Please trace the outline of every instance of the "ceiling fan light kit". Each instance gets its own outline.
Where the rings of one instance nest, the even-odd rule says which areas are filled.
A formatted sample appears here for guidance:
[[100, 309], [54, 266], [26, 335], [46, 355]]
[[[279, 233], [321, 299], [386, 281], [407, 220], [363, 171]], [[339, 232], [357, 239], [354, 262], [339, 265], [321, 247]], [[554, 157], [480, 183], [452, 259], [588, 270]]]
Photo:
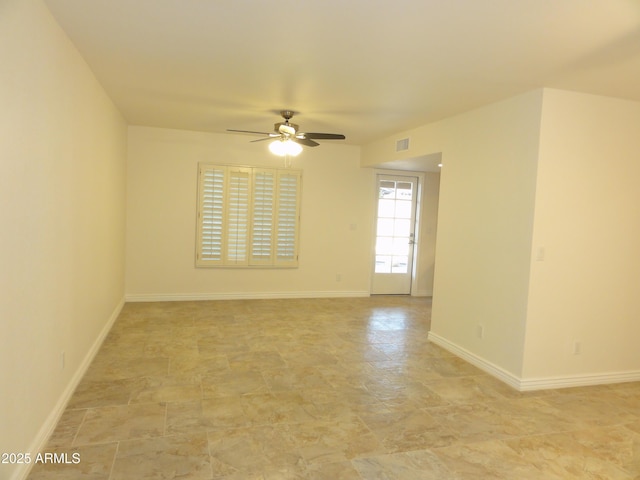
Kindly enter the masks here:
[[296, 143], [289, 139], [279, 139], [274, 141], [269, 144], [269, 148], [270, 152], [276, 155], [281, 156], [296, 156], [303, 150], [300, 144]]
[[300, 132], [297, 124], [290, 123], [289, 120], [293, 117], [294, 112], [290, 110], [282, 110], [280, 113], [285, 122], [279, 122], [274, 124], [274, 133], [229, 129], [227, 131], [232, 132], [253, 134], [256, 135], [264, 135], [265, 138], [252, 141], [255, 142], [272, 139], [277, 139], [269, 144], [269, 149], [273, 154], [281, 156], [295, 156], [302, 152], [302, 145], [311, 147], [315, 147], [320, 144], [314, 140], [343, 140], [347, 137], [341, 134], [321, 133], [308, 133]]

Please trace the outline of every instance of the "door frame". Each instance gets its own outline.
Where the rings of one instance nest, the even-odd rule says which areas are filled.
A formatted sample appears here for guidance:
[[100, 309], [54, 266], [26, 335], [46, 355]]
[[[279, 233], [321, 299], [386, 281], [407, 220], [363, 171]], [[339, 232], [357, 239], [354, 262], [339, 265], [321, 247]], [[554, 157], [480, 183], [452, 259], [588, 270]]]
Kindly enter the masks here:
[[372, 203], [373, 207], [372, 236], [370, 252], [370, 264], [369, 295], [372, 295], [373, 277], [375, 270], [377, 221], [378, 181], [378, 176], [381, 175], [413, 177], [418, 179], [415, 217], [414, 232], [414, 242], [413, 263], [411, 267], [411, 279], [410, 296], [414, 296], [419, 292], [418, 281], [417, 266], [419, 262], [419, 254], [421, 242], [420, 228], [422, 217], [421, 213], [423, 200], [423, 190], [425, 182], [425, 176], [424, 172], [396, 169], [374, 169], [373, 182], [373, 192]]

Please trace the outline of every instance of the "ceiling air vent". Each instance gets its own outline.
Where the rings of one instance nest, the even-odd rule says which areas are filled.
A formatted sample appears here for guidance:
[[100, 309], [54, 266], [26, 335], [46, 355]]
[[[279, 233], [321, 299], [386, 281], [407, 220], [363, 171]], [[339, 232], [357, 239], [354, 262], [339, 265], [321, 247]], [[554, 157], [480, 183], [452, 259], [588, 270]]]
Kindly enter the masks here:
[[409, 149], [409, 138], [405, 138], [403, 139], [397, 140], [396, 145], [396, 152], [405, 151]]

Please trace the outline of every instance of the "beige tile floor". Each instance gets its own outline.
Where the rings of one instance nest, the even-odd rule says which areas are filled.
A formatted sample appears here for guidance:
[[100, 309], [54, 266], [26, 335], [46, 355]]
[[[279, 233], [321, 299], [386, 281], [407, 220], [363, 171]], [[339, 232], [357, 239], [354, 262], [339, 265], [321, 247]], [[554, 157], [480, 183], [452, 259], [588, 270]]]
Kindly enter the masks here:
[[37, 464], [29, 479], [143, 480], [148, 479], [328, 479], [333, 480], [474, 479], [640, 479], [640, 383], [635, 383], [520, 394], [426, 340], [431, 318], [429, 299], [402, 297], [373, 297], [355, 299], [271, 300], [127, 304], [69, 404], [47, 446], [46, 451], [80, 455], [79, 465]]

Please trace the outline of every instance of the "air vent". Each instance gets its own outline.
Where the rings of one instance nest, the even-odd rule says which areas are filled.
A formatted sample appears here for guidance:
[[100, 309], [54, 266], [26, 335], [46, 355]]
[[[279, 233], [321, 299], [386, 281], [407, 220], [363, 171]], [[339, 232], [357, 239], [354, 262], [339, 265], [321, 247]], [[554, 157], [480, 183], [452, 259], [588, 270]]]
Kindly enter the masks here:
[[409, 138], [405, 138], [403, 139], [397, 140], [396, 145], [396, 152], [405, 151], [409, 149]]

